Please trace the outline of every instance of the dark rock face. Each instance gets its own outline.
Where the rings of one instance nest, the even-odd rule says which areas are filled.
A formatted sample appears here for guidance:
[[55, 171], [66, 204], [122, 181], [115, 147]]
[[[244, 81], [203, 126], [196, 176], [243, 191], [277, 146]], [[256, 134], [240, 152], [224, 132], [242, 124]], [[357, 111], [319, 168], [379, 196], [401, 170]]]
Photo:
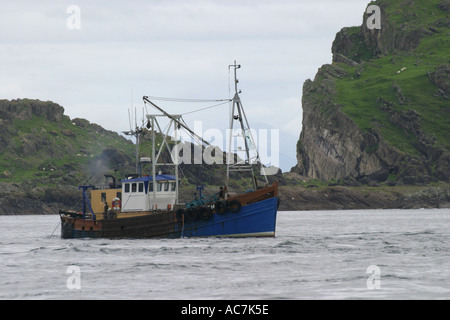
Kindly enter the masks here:
[[[448, 186], [422, 187], [409, 187], [410, 189], [404, 187], [395, 189], [395, 187], [390, 189], [374, 188], [361, 192], [358, 187], [363, 184], [353, 181], [354, 186], [331, 186], [317, 190], [316, 188], [292, 188], [282, 187], [280, 194], [281, 198], [280, 210], [338, 210], [361, 209], [380, 209], [391, 208], [406, 209], [429, 208], [450, 208], [450, 189]], [[351, 184], [350, 179], [346, 183]]]
[[429, 77], [432, 83], [439, 88], [441, 94], [443, 94], [446, 98], [448, 100], [447, 94], [450, 94], [450, 65], [448, 64], [444, 64], [436, 68], [434, 72], [428, 74]]
[[44, 102], [37, 100], [25, 99], [9, 100], [0, 100], [0, 118], [7, 119], [11, 120], [15, 118], [22, 120], [31, 120], [33, 115], [37, 116], [44, 117], [49, 120], [57, 122], [61, 121], [64, 113], [64, 108], [61, 106], [55, 103], [47, 101], [48, 102]]
[[445, 0], [440, 3], [439, 3], [438, 7], [442, 10], [448, 12], [450, 12], [450, 0]]
[[26, 184], [4, 183], [0, 183], [0, 215], [44, 214], [55, 214], [61, 209], [72, 209], [80, 202], [80, 192], [77, 188], [72, 186], [62, 185], [55, 187], [33, 187]]
[[355, 177], [370, 176], [381, 170], [389, 170], [397, 165], [402, 157], [401, 153], [384, 142], [376, 132], [363, 132], [354, 122], [341, 112], [340, 108], [334, 101], [336, 90], [333, 80], [343, 72], [337, 66], [325, 65], [318, 72], [314, 81], [306, 81], [303, 88], [303, 97], [302, 101], [303, 111], [303, 127], [297, 151], [298, 165], [293, 170], [303, 176], [314, 179], [327, 180], [344, 178], [350, 176]]

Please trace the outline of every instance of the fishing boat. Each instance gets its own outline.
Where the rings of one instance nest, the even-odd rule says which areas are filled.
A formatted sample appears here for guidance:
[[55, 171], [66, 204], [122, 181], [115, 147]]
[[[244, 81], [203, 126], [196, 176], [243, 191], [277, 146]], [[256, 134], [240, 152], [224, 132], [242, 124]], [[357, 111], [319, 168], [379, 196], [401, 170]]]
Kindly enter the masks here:
[[[278, 195], [278, 182], [269, 183], [257, 151], [255, 156], [250, 153], [250, 146], [253, 145], [250, 128], [240, 99], [237, 85], [236, 70], [242, 67], [235, 62], [228, 67], [234, 69], [235, 94], [231, 100], [230, 129], [238, 122], [242, 133], [244, 152], [242, 157], [234, 157], [229, 149], [227, 154], [234, 160], [227, 162], [226, 182], [212, 196], [202, 195], [203, 185], [196, 187], [199, 192], [195, 199], [181, 204], [178, 199], [180, 185], [178, 152], [170, 152], [173, 158], [171, 162], [163, 165], [172, 165], [173, 173], [164, 173], [157, 169], [161, 162], [162, 147], [169, 147], [167, 130], [158, 151], [155, 142], [156, 128], [160, 127], [158, 121], [162, 117], [169, 120], [168, 128], [173, 127], [174, 133], [182, 127], [206, 145], [210, 144], [198, 136], [182, 121], [181, 116], [170, 114], [150, 100], [148, 96], [143, 97], [144, 102], [159, 111], [159, 114], [147, 114], [147, 126], [152, 129], [152, 144], [151, 157], [137, 158], [137, 173], [128, 175], [119, 181], [113, 175], [105, 175], [107, 183], [103, 186], [84, 185], [79, 186], [82, 196], [82, 207], [80, 211], [60, 211], [61, 238], [169, 238], [194, 237], [274, 237], [279, 200]], [[229, 189], [229, 179], [232, 172], [249, 172], [253, 183], [253, 188], [238, 194]], [[259, 186], [254, 171], [254, 164], [258, 164], [265, 181], [264, 186]], [[136, 136], [136, 145], [139, 144], [139, 127], [126, 133]], [[151, 173], [145, 174], [141, 169], [144, 163], [151, 164]]]

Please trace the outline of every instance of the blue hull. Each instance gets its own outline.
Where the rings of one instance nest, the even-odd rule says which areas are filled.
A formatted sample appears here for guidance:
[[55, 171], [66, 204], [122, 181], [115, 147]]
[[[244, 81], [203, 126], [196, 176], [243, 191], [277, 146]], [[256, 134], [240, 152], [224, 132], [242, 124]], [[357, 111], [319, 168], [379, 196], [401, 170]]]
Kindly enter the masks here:
[[207, 237], [211, 236], [220, 237], [236, 237], [275, 236], [276, 221], [278, 201], [278, 197], [273, 197], [259, 202], [243, 206], [239, 212], [233, 213], [229, 211], [224, 214], [213, 214], [210, 220], [206, 221], [199, 220], [178, 225], [176, 234], [182, 237]]
[[191, 237], [275, 237], [276, 220], [278, 203], [278, 197], [272, 197], [254, 203], [243, 205], [237, 213], [229, 210], [222, 214], [216, 213], [211, 214], [206, 221], [199, 219], [183, 222], [184, 219], [180, 220], [175, 218], [175, 212], [163, 212], [142, 216], [118, 219], [96, 221], [77, 217], [62, 216], [61, 232], [62, 238], [168, 238]]

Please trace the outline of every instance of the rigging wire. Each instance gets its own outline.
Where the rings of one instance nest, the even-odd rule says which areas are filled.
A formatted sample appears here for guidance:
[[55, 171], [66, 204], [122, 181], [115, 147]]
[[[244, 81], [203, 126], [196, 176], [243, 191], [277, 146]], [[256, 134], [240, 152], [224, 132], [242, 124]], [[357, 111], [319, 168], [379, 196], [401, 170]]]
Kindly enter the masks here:
[[151, 96], [147, 96], [148, 99], [158, 100], [165, 101], [184, 102], [222, 102], [227, 101], [227, 102], [231, 99], [191, 99], [179, 98], [161, 97]]
[[196, 110], [188, 112], [181, 114], [182, 115], [186, 115], [191, 114], [197, 112], [198, 112], [209, 109], [220, 106], [226, 104], [230, 103], [229, 102], [229, 100], [225, 100], [225, 101], [218, 104], [217, 104], [210, 106], [206, 107]]
[[165, 97], [147, 96], [147, 98], [155, 100], [167, 101], [174, 102], [187, 102], [192, 103], [197, 102], [195, 103], [202, 102], [220, 102], [219, 104], [215, 104], [210, 106], [187, 112], [180, 114], [181, 116], [186, 115], [194, 113], [213, 108], [226, 104], [232, 101], [233, 100], [229, 98], [227, 99], [191, 99], [173, 98]]

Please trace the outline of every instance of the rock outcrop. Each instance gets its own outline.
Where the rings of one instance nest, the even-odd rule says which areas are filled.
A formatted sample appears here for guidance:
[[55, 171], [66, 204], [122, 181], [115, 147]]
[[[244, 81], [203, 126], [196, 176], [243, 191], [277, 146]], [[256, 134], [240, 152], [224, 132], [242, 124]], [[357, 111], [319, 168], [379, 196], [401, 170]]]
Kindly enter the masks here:
[[293, 211], [304, 210], [342, 210], [365, 209], [408, 209], [431, 208], [450, 208], [450, 188], [448, 184], [440, 186], [428, 186], [418, 187], [414, 186], [406, 187], [387, 187], [383, 188], [338, 186], [332, 186], [316, 188], [314, 187], [282, 186], [280, 190], [280, 208], [283, 210]]
[[11, 120], [15, 119], [24, 120], [31, 120], [33, 116], [43, 117], [50, 121], [58, 122], [62, 120], [64, 113], [64, 108], [58, 104], [50, 101], [43, 101], [31, 99], [17, 99], [15, 100], [0, 100], [0, 118], [4, 120]]
[[[450, 129], [448, 120], [433, 124], [434, 113], [423, 105], [429, 98], [443, 116], [448, 118], [449, 110], [448, 97], [450, 70], [444, 52], [449, 49], [448, 38], [448, 1], [402, 0], [389, 1], [381, 0], [372, 3], [381, 8], [381, 29], [369, 29], [366, 24], [368, 14], [364, 14], [362, 27], [344, 28], [338, 33], [332, 45], [333, 63], [322, 66], [318, 71], [313, 81], [307, 79], [303, 86], [302, 106], [303, 110], [303, 127], [297, 146], [297, 165], [291, 170], [307, 179], [318, 179], [323, 181], [352, 179], [363, 183], [388, 181], [392, 184], [424, 184], [440, 180], [448, 182], [450, 169], [448, 135]], [[406, 66], [391, 71], [399, 62], [412, 61], [416, 76], [403, 80], [400, 75], [407, 70]], [[345, 91], [363, 97], [355, 104], [352, 96], [342, 94], [350, 85], [352, 90]], [[430, 49], [419, 45], [426, 40], [440, 45]], [[389, 73], [384, 78], [377, 74], [386, 64]], [[363, 91], [369, 82], [375, 88], [367, 93]], [[414, 94], [415, 90], [426, 97], [421, 100]], [[424, 66], [434, 66], [429, 70], [425, 70]], [[436, 52], [442, 52], [441, 58]]]
[[326, 65], [319, 70], [314, 81], [306, 81], [303, 88], [303, 97], [302, 101], [303, 111], [303, 128], [297, 148], [298, 165], [292, 170], [311, 179], [328, 180], [345, 178], [349, 176], [356, 177], [369, 176], [381, 170], [384, 171], [393, 172], [397, 163], [401, 160], [402, 156], [400, 152], [383, 141], [377, 132], [364, 132], [348, 117], [340, 110], [340, 106], [334, 100], [336, 93], [334, 80], [344, 73], [338, 66]]

